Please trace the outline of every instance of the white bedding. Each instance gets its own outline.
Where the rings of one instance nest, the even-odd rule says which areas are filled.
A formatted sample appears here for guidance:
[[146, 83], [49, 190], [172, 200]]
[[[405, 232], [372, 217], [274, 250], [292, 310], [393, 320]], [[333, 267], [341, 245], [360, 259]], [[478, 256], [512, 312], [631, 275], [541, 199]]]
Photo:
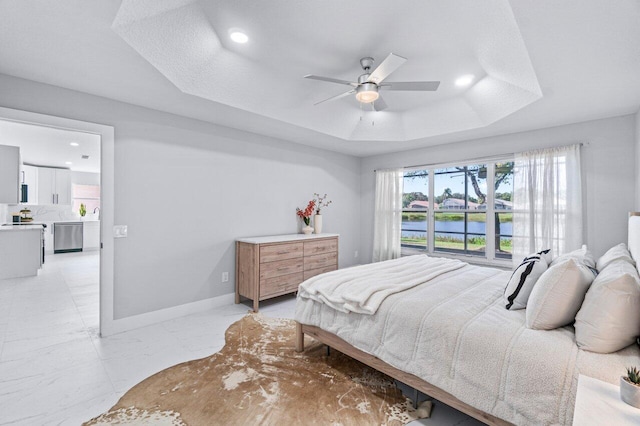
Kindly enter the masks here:
[[[576, 345], [572, 326], [550, 331], [529, 330], [525, 326], [525, 310], [511, 311], [505, 309], [502, 302], [502, 294], [511, 272], [476, 266], [466, 265], [458, 269], [440, 275], [425, 283], [388, 296], [380, 305], [376, 315], [340, 312], [323, 303], [298, 297], [295, 318], [300, 323], [317, 326], [338, 336], [358, 348], [374, 355], [391, 365], [416, 376], [450, 393], [471, 406], [518, 425], [537, 424], [571, 424], [577, 384], [578, 373], [616, 384], [628, 365], [640, 365], [640, 352], [635, 344], [614, 354], [598, 354], [579, 350]], [[395, 261], [383, 262], [393, 267]]]
[[341, 270], [334, 271], [308, 279], [299, 286], [298, 297], [309, 299], [323, 303], [339, 311], [347, 313], [352, 312], [371, 315], [375, 313], [383, 301], [390, 295], [424, 283], [445, 273], [461, 268], [467, 264], [457, 260], [419, 256], [409, 256], [390, 262], [382, 262]]

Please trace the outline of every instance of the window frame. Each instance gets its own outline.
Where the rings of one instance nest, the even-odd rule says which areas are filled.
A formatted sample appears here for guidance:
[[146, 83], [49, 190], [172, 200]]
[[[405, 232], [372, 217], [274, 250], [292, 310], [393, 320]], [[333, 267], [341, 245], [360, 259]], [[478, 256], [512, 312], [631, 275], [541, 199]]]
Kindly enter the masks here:
[[[500, 162], [511, 162], [515, 160], [513, 155], [503, 156], [456, 162], [411, 167], [405, 168], [405, 172], [423, 170], [427, 172], [428, 180], [428, 204], [427, 213], [426, 248], [420, 251], [430, 256], [460, 259], [474, 264], [494, 266], [511, 269], [512, 259], [505, 258], [496, 256], [495, 237], [495, 216], [496, 212], [495, 205], [495, 163]], [[487, 195], [486, 202], [487, 208], [483, 210], [471, 210], [467, 209], [451, 210], [434, 209], [435, 191], [435, 170], [453, 167], [466, 167], [470, 165], [486, 165], [487, 169]], [[483, 256], [464, 253], [454, 253], [435, 249], [435, 213], [481, 213], [486, 214], [485, 225], [485, 252]], [[401, 248], [402, 257], [411, 254], [403, 253]], [[497, 213], [504, 213], [502, 209]], [[409, 210], [403, 208], [402, 212]]]

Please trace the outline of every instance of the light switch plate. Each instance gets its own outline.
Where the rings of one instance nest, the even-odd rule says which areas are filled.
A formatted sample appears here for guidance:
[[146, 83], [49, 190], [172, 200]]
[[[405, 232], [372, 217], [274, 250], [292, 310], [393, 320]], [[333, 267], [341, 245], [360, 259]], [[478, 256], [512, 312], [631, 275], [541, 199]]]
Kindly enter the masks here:
[[114, 225], [113, 230], [113, 234], [114, 238], [126, 238], [128, 233], [127, 225]]

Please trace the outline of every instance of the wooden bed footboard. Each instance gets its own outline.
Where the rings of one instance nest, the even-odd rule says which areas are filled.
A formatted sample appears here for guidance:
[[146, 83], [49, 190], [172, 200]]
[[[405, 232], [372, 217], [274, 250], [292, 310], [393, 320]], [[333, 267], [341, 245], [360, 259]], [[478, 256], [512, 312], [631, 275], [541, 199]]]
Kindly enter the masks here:
[[405, 372], [394, 367], [374, 356], [354, 347], [339, 337], [315, 326], [307, 325], [296, 322], [296, 352], [304, 352], [304, 335], [306, 334], [323, 343], [389, 376], [418, 390], [423, 393], [440, 401], [488, 425], [512, 425], [512, 424], [485, 412], [466, 404], [447, 392], [427, 382], [412, 374]]

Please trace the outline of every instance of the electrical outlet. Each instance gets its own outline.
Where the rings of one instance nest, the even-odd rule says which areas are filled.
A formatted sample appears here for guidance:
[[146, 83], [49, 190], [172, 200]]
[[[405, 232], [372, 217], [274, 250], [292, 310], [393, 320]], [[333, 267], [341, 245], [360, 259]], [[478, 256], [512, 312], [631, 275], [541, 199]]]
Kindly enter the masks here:
[[228, 282], [229, 280], [229, 273], [227, 272], [223, 272], [222, 275], [221, 280], [224, 284], [224, 282]]
[[358, 253], [357, 249], [354, 253], [354, 258], [357, 258], [359, 253]]

